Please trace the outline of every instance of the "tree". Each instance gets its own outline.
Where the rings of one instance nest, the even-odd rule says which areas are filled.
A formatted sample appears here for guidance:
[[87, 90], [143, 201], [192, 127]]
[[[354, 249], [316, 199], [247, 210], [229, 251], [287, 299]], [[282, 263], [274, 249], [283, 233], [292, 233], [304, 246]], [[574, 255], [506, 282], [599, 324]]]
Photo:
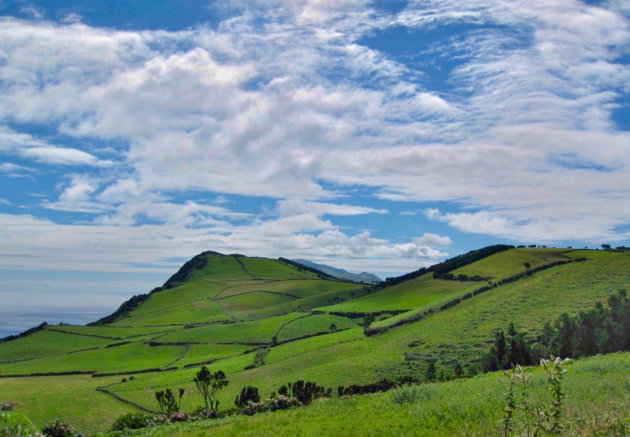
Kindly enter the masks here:
[[181, 401], [185, 391], [182, 387], [179, 390], [179, 397], [177, 401], [171, 389], [169, 388], [164, 391], [156, 391], [155, 394], [156, 399], [159, 405], [160, 411], [167, 414], [172, 414], [178, 412], [180, 409]]
[[229, 383], [224, 372], [220, 370], [212, 373], [208, 370], [206, 366], [203, 366], [194, 379], [195, 385], [202, 396], [204, 400], [206, 408], [208, 408], [216, 412], [219, 407], [219, 401], [216, 397], [216, 393], [221, 389], [229, 384]]

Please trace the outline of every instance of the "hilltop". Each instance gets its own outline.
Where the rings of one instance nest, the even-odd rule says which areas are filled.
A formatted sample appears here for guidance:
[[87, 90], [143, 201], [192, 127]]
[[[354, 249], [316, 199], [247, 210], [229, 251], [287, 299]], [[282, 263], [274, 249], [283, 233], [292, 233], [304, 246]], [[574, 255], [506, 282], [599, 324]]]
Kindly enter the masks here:
[[514, 248], [510, 246], [490, 246], [373, 286], [339, 280], [317, 269], [283, 259], [260, 258], [205, 252], [191, 259], [162, 286], [125, 302], [116, 312], [89, 326], [45, 325], [27, 335], [0, 344], [0, 402], [12, 401], [39, 426], [58, 416], [87, 432], [106, 429], [121, 413], [156, 410], [154, 391], [166, 387], [183, 387], [187, 393], [181, 407], [189, 411], [199, 405], [192, 380], [199, 367], [206, 364], [211, 371], [223, 370], [231, 382], [220, 394], [222, 408], [230, 408], [241, 387], [256, 386], [265, 397], [281, 385], [298, 379], [311, 380], [328, 387], [373, 383], [384, 378], [419, 378], [431, 364], [445, 379], [459, 368], [469, 375], [476, 372], [498, 329], [505, 329], [510, 322], [532, 342], [540, 335], [546, 322], [554, 323], [562, 313], [575, 315], [594, 306], [597, 301], [605, 302], [614, 292], [630, 288], [630, 254], [622, 252], [595, 251], [554, 248]]

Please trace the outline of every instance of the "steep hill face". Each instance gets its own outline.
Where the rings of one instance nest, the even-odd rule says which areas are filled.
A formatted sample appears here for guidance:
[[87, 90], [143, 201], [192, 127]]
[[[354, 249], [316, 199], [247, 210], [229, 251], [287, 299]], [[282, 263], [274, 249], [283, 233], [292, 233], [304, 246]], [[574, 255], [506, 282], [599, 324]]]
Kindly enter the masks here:
[[[288, 281], [321, 281], [334, 278], [313, 269], [304, 269], [288, 262], [263, 258], [252, 258], [237, 254], [225, 255], [207, 250], [187, 262], [172, 276], [163, 285], [146, 294], [134, 296], [122, 304], [120, 308], [112, 314], [97, 321], [92, 325], [119, 324], [128, 324], [157, 323], [161, 320], [165, 323], [177, 322], [194, 324], [233, 320], [234, 312], [238, 309], [231, 306], [231, 301], [225, 300], [231, 289], [236, 289], [248, 294], [257, 295], [260, 306], [247, 309], [275, 311], [266, 307], [287, 303], [292, 300], [290, 295], [274, 289], [284, 288], [279, 284], [261, 286], [269, 282]], [[255, 317], [255, 313], [240, 315], [246, 318]], [[339, 284], [331, 284], [332, 289], [339, 288]], [[267, 299], [260, 298], [262, 293], [267, 293]], [[345, 284], [342, 288], [353, 288]], [[316, 291], [313, 295], [303, 297], [315, 297]], [[282, 309], [277, 310], [282, 313]]]
[[[287, 261], [205, 252], [192, 259], [160, 288], [124, 307], [98, 326], [46, 326], [28, 336], [0, 344], [0, 390], [0, 401], [13, 400], [39, 425], [59, 415], [87, 431], [106, 428], [122, 410], [155, 409], [153, 392], [161, 387], [184, 387], [187, 393], [195, 393], [192, 379], [199, 366], [205, 363], [212, 371], [224, 370], [231, 383], [221, 394], [221, 404], [228, 407], [243, 386], [254, 385], [266, 396], [286, 382], [304, 378], [329, 386], [369, 383], [384, 377], [421, 375], [429, 362], [435, 362], [439, 372], [452, 373], [455, 364], [474, 367], [492, 342], [495, 331], [511, 322], [533, 340], [546, 322], [554, 322], [562, 312], [575, 314], [607, 299], [612, 292], [630, 287], [630, 256], [626, 253], [537, 248], [483, 250], [447, 263], [375, 287], [335, 280]], [[86, 413], [83, 404], [100, 402], [108, 407], [97, 417]], [[185, 397], [183, 408], [193, 410], [199, 401], [192, 395]], [[37, 378], [7, 377], [7, 375], [48, 374]], [[374, 319], [369, 328], [362, 326], [365, 318]], [[45, 388], [52, 384], [59, 387], [54, 393]], [[135, 380], [120, 382], [131, 374]]]

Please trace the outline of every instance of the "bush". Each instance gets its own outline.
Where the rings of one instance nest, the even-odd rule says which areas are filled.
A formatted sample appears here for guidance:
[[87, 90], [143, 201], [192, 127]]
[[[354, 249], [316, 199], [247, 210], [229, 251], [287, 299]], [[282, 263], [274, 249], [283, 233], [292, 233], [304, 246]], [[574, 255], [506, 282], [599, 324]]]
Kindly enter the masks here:
[[182, 398], [185, 392], [186, 391], [182, 388], [179, 389], [179, 397], [177, 401], [172, 391], [170, 388], [163, 391], [156, 391], [155, 396], [160, 408], [160, 411], [169, 415], [175, 413], [179, 412]]
[[257, 413], [288, 409], [302, 404], [295, 398], [282, 395], [278, 395], [278, 396], [266, 399], [259, 403], [249, 402], [242, 410], [245, 415], [253, 415]]
[[278, 391], [278, 394], [288, 397], [290, 390], [293, 398], [296, 398], [301, 404], [305, 405], [309, 404], [312, 400], [322, 397], [330, 397], [332, 392], [331, 388], [326, 389], [324, 386], [318, 386], [316, 382], [299, 380], [293, 383], [289, 383], [280, 387]]
[[78, 437], [79, 433], [75, 430], [73, 426], [60, 421], [60, 419], [56, 419], [54, 422], [46, 426], [43, 430], [43, 434], [50, 437]]
[[141, 413], [128, 413], [118, 418], [111, 427], [111, 431], [121, 431], [127, 429], [139, 429], [148, 427], [152, 427], [158, 424], [166, 423], [166, 416], [159, 415], [155, 416]]
[[392, 400], [399, 404], [408, 404], [417, 402], [424, 399], [424, 396], [421, 396], [417, 386], [405, 386], [397, 389], [392, 392]]
[[21, 437], [41, 437], [41, 435], [37, 429], [27, 417], [19, 413], [10, 413], [5, 411], [5, 412], [0, 413], [0, 436]]
[[185, 422], [191, 419], [190, 415], [188, 413], [184, 412], [176, 412], [170, 416], [169, 420], [171, 423], [180, 422]]
[[240, 395], [236, 397], [235, 402], [235, 407], [244, 407], [249, 402], [258, 403], [260, 400], [259, 392], [257, 387], [249, 386], [242, 388]]
[[193, 412], [192, 419], [195, 420], [200, 420], [213, 419], [218, 417], [218, 416], [217, 412], [211, 409], [210, 409], [202, 407], [199, 408]]

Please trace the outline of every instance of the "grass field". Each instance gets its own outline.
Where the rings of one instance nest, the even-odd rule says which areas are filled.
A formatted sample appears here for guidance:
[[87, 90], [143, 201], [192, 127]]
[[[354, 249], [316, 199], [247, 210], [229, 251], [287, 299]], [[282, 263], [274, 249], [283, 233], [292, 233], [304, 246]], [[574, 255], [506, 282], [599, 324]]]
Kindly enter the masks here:
[[570, 249], [558, 248], [521, 248], [499, 253], [490, 256], [469, 265], [456, 269], [452, 273], [456, 275], [463, 274], [470, 276], [478, 275], [482, 277], [487, 277], [495, 279], [501, 279], [526, 270], [525, 263], [529, 263], [530, 268], [534, 268], [557, 261], [564, 260], [571, 251]]
[[[404, 436], [411, 435], [434, 436], [470, 435], [475, 436], [501, 435], [501, 421], [504, 417], [506, 386], [499, 381], [501, 374], [493, 373], [469, 379], [461, 379], [448, 382], [403, 387], [389, 392], [343, 399], [323, 399], [310, 406], [287, 411], [248, 416], [232, 416], [226, 419], [157, 428], [135, 434], [154, 437], [171, 436], [176, 437], [192, 435], [199, 436], [292, 436], [349, 435], [356, 436], [395, 435]], [[595, 357], [578, 361], [570, 365], [561, 385], [568, 396], [561, 411], [565, 427], [561, 435], [612, 435], [615, 428], [629, 430], [630, 423], [630, 354], [626, 353]], [[539, 368], [526, 369], [533, 374], [526, 398], [539, 406], [549, 404], [551, 400], [544, 373]]]
[[[439, 372], [450, 375], [456, 362], [476, 367], [481, 355], [487, 351], [496, 330], [512, 322], [531, 339], [547, 321], [555, 321], [564, 311], [573, 314], [592, 308], [596, 301], [605, 301], [610, 294], [630, 287], [630, 256], [626, 253], [529, 248], [498, 253], [457, 270], [466, 274], [502, 278], [524, 271], [526, 261], [533, 267], [571, 258], [587, 257], [587, 261], [556, 266], [479, 294], [441, 311], [440, 306], [485, 284], [435, 279], [430, 274], [378, 290], [347, 282], [321, 279], [314, 274], [275, 260], [208, 254], [205, 267], [182, 272], [185, 281], [155, 293], [126, 316], [109, 325], [84, 327], [61, 325], [50, 327], [24, 338], [0, 344], [0, 375], [46, 372], [95, 371], [100, 373], [135, 372], [153, 368], [178, 368], [165, 372], [136, 373], [132, 381], [121, 382], [125, 375], [95, 379], [85, 375], [18, 378], [0, 378], [0, 401], [16, 400], [18, 412], [24, 412], [37, 423], [54, 418], [60, 409], [52, 393], [57, 390], [61, 399], [69, 403], [106, 398], [101, 426], [82, 405], [69, 405], [63, 417], [87, 431], [102, 430], [122, 412], [134, 409], [94, 389], [106, 383], [114, 394], [149, 409], [156, 409], [155, 390], [185, 387], [184, 408], [191, 410], [201, 404], [192, 381], [202, 362], [213, 371], [223, 369], [231, 383], [220, 393], [221, 408], [229, 408], [242, 387], [254, 384], [265, 397], [284, 383], [299, 379], [314, 380], [325, 386], [363, 384], [387, 377], [422, 375], [428, 361], [435, 361]], [[410, 310], [403, 314], [384, 317], [371, 326], [386, 326], [429, 308], [434, 312], [422, 319], [367, 338], [354, 320], [328, 312], [374, 312]], [[38, 399], [36, 390], [47, 393]]]
[[72, 423], [79, 430], [89, 433], [99, 430], [107, 429], [116, 418], [124, 413], [138, 411], [132, 406], [122, 403], [110, 396], [95, 390], [97, 386], [109, 384], [115, 381], [120, 381], [120, 377], [92, 378], [88, 375], [73, 375], [71, 376], [19, 378], [0, 378], [0, 393], [3, 401], [15, 402], [17, 411], [25, 414], [40, 428], [56, 418]]
[[441, 303], [461, 294], [479, 287], [479, 283], [441, 280], [433, 279], [432, 274], [426, 274], [420, 277], [353, 300], [335, 305], [318, 308], [320, 310], [339, 312], [376, 312], [385, 311], [408, 310], [434, 303]]

